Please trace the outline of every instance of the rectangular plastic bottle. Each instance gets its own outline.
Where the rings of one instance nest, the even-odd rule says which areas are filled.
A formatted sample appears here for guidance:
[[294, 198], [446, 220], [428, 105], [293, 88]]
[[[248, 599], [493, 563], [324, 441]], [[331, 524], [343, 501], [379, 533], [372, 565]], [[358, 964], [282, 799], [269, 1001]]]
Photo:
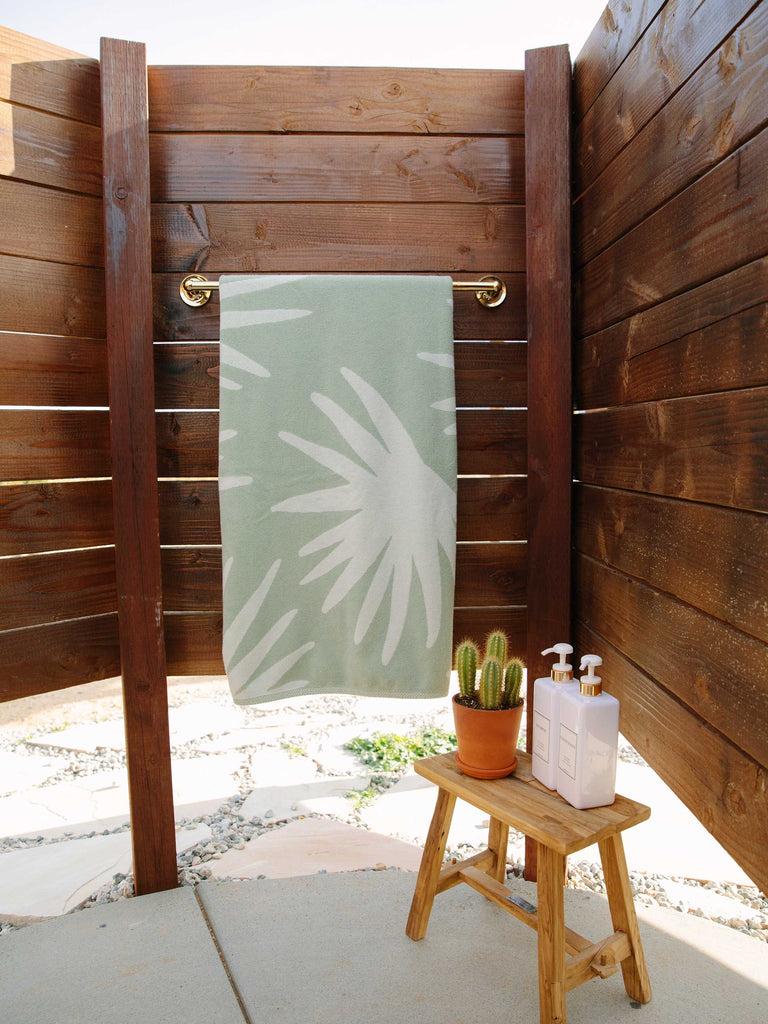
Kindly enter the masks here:
[[574, 650], [569, 644], [559, 643], [541, 653], [545, 654], [556, 653], [559, 660], [553, 665], [550, 677], [541, 677], [535, 681], [533, 697], [533, 717], [532, 772], [535, 778], [552, 790], [557, 789], [558, 761], [559, 720], [561, 697], [566, 691], [578, 689], [578, 684], [574, 683], [572, 667], [565, 658]]
[[601, 678], [594, 675], [594, 667], [603, 663], [597, 655], [584, 655], [580, 668], [588, 667], [588, 674], [581, 677], [579, 689], [565, 694], [560, 705], [557, 789], [561, 796], [576, 808], [583, 809], [611, 804], [615, 798], [615, 790], [619, 720], [619, 700], [602, 691]]

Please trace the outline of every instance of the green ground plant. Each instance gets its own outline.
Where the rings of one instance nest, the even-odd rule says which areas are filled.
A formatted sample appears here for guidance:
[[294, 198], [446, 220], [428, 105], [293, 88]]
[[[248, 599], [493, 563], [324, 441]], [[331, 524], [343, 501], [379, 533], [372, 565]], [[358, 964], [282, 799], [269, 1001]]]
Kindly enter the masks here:
[[408, 769], [415, 760], [456, 749], [456, 734], [439, 727], [431, 727], [408, 735], [378, 732], [369, 737], [356, 737], [344, 744], [345, 748], [355, 754], [363, 764], [372, 769], [371, 782], [365, 790], [348, 792], [347, 796], [354, 801], [355, 809], [359, 810], [370, 804]]

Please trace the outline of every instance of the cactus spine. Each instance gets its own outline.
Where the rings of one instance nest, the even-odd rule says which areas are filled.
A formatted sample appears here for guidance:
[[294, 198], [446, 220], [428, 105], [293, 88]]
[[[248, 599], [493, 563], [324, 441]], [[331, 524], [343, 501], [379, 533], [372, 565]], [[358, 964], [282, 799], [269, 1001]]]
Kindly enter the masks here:
[[523, 663], [521, 659], [515, 657], [508, 662], [504, 671], [504, 706], [509, 707], [514, 707], [519, 703], [523, 672]]
[[484, 660], [481, 673], [478, 697], [481, 708], [498, 710], [501, 706], [503, 690], [503, 670], [501, 662], [497, 658], [489, 657]]
[[487, 658], [495, 658], [504, 666], [507, 659], [507, 649], [508, 643], [507, 638], [504, 632], [500, 630], [493, 630], [487, 638], [485, 653]]
[[465, 640], [458, 647], [456, 653], [456, 667], [458, 675], [460, 692], [462, 696], [469, 697], [474, 696], [479, 654], [478, 648], [472, 640]]

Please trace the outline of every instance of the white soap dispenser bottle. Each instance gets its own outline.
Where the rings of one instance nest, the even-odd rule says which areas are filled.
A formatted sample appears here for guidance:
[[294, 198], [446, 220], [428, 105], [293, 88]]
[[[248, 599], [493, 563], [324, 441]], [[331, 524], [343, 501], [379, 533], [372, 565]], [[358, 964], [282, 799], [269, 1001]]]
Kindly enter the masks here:
[[584, 655], [579, 668], [588, 672], [581, 678], [578, 690], [564, 695], [560, 707], [560, 733], [557, 789], [561, 796], [576, 808], [584, 809], [613, 803], [615, 796], [619, 719], [619, 700], [602, 691], [602, 679], [593, 672], [603, 662], [598, 655]]
[[542, 652], [543, 656], [554, 652], [559, 657], [551, 669], [551, 676], [541, 677], [535, 680], [533, 695], [533, 719], [532, 772], [535, 778], [552, 790], [557, 789], [558, 761], [559, 714], [561, 695], [569, 689], [578, 689], [578, 684], [574, 683], [572, 666], [567, 662], [567, 656], [573, 652], [572, 645], [565, 643], [558, 643]]

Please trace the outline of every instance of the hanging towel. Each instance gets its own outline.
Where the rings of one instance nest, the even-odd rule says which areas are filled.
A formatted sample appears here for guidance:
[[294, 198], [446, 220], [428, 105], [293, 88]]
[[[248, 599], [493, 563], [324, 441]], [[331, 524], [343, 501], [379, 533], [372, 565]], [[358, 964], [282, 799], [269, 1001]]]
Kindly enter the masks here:
[[435, 697], [447, 694], [451, 664], [456, 515], [456, 442], [451, 278], [439, 277], [320, 275], [260, 275], [221, 277], [220, 490], [223, 579], [223, 656], [235, 704], [251, 704], [304, 694], [331, 693], [397, 697]]

